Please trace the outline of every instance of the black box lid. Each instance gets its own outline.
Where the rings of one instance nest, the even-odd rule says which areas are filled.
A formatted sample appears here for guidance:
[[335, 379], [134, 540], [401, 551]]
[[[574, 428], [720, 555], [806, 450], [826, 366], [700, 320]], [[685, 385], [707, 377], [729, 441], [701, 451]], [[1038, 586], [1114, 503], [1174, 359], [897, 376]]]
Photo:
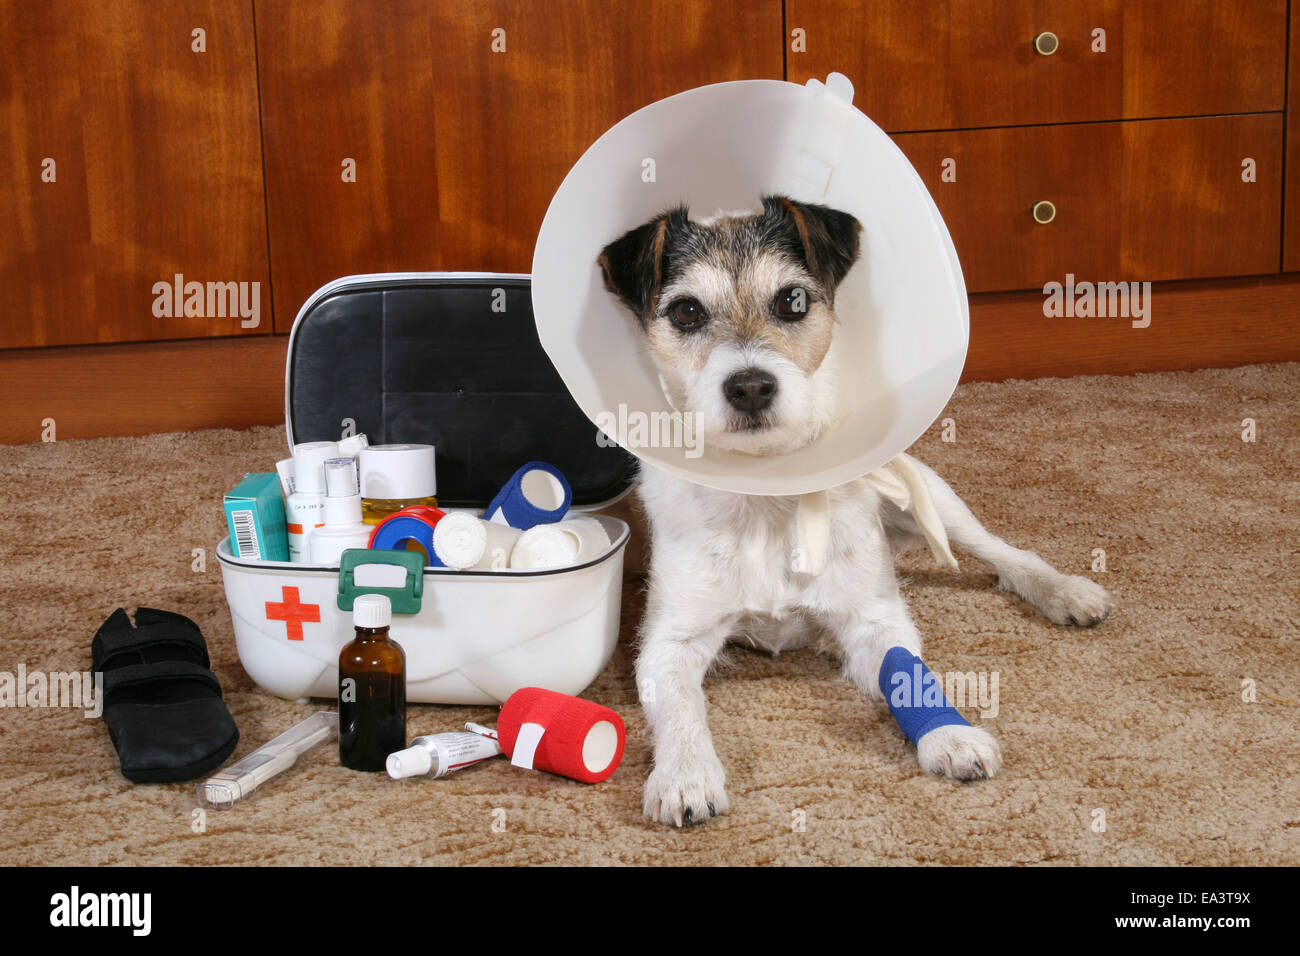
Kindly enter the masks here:
[[325, 285], [308, 299], [292, 327], [286, 371], [286, 423], [290, 444], [338, 439], [345, 434], [365, 432], [371, 444], [419, 443], [436, 445], [438, 503], [451, 507], [484, 507], [521, 464], [540, 459], [558, 467], [572, 484], [574, 506], [599, 506], [617, 498], [630, 486], [636, 471], [635, 459], [618, 446], [598, 444], [596, 428], [578, 408], [541, 347], [534, 327], [529, 276], [456, 273], [395, 274], [348, 277]]

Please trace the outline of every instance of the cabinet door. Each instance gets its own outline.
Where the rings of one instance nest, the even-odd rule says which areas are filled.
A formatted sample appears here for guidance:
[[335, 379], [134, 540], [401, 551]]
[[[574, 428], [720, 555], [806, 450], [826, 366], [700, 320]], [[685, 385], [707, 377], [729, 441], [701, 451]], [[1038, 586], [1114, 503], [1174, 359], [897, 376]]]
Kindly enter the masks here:
[[[264, 201], [251, 6], [217, 0], [48, 0], [40, 3], [0, 0], [0, 29], [7, 51], [0, 65], [0, 134], [6, 174], [0, 177], [0, 203], [9, 217], [0, 239], [0, 348], [263, 333], [271, 330]], [[182, 293], [178, 315], [174, 290], [163, 302], [160, 282], [174, 289], [179, 274]]]
[[[935, 0], [787, 0], [788, 78], [799, 83], [834, 70], [844, 73], [856, 84], [855, 104], [889, 132], [1282, 110], [1284, 104], [1287, 0]], [[1039, 53], [1034, 41], [1043, 33], [1052, 33], [1058, 42], [1049, 54]]]
[[[1068, 273], [1087, 281], [1155, 281], [1277, 272], [1281, 225], [1282, 113], [906, 134], [893, 137], [926, 183], [952, 234], [970, 292], [1038, 288], [1051, 281], [1064, 283]], [[1038, 222], [1032, 210], [1039, 202], [1051, 203], [1050, 219], [1044, 206]]]
[[782, 77], [781, 0], [723, 0], [706, 4], [669, 0], [568, 0], [556, 3], [483, 2], [455, 3], [256, 0], [256, 10], [277, 329], [286, 330], [309, 293], [344, 274], [399, 270], [530, 271], [534, 241], [551, 196], [584, 149], [618, 119], [657, 99], [702, 84], [728, 80]]
[[1291, 38], [1286, 130], [1287, 134], [1286, 151], [1285, 228], [1283, 270], [1288, 271], [1300, 271], [1300, 1], [1291, 4], [1290, 19], [1290, 34]]

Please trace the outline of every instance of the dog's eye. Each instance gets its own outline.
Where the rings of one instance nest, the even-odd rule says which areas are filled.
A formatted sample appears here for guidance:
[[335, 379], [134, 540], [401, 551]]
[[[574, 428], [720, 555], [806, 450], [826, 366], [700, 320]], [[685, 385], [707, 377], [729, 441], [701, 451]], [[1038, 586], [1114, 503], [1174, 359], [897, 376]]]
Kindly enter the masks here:
[[782, 289], [776, 296], [775, 303], [777, 314], [786, 321], [797, 321], [803, 319], [807, 314], [809, 302], [808, 290], [800, 286], [792, 286]]
[[693, 330], [702, 326], [707, 317], [703, 307], [698, 301], [692, 298], [679, 299], [671, 305], [668, 311], [669, 316], [674, 325], [683, 330]]

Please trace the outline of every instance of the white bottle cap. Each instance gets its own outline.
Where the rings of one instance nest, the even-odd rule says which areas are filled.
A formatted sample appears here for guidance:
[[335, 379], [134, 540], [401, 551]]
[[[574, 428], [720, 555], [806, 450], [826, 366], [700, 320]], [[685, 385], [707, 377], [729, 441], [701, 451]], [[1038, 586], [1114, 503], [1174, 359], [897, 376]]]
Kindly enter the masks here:
[[436, 470], [434, 445], [391, 444], [387, 445], [374, 445], [361, 449], [358, 458], [360, 469], [360, 490], [364, 498], [375, 500], [403, 500], [425, 498], [436, 495]]
[[337, 457], [328, 459], [323, 464], [326, 493], [329, 497], [347, 498], [359, 493], [356, 462], [354, 458], [348, 457]]
[[391, 622], [391, 603], [387, 595], [365, 594], [355, 598], [353, 610], [354, 627], [374, 628], [387, 627]]
[[387, 770], [391, 778], [396, 779], [424, 775], [430, 772], [432, 765], [431, 757], [425, 748], [416, 746], [390, 754], [386, 761]]
[[310, 442], [298, 444], [294, 448], [295, 493], [323, 494], [325, 490], [324, 464], [326, 460], [338, 457], [337, 442]]
[[342, 439], [337, 443], [340, 455], [351, 457], [355, 457], [361, 449], [368, 447], [369, 443], [367, 436], [363, 433], [359, 433]]

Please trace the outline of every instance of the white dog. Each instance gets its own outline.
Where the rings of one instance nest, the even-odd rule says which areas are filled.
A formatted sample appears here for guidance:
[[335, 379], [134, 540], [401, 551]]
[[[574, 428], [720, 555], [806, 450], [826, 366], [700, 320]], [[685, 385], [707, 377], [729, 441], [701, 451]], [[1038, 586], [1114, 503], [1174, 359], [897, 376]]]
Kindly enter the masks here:
[[[796, 499], [742, 495], [713, 490], [643, 465], [638, 490], [651, 524], [650, 590], [635, 673], [653, 740], [654, 765], [644, 790], [644, 814], [674, 826], [701, 822], [729, 809], [724, 770], [716, 755], [707, 721], [702, 681], [727, 640], [740, 639], [774, 653], [804, 645], [826, 630], [838, 641], [846, 673], [864, 693], [883, 700], [878, 681], [884, 654], [896, 645], [920, 656], [921, 640], [899, 591], [892, 554], [924, 540], [913, 514], [882, 498], [867, 480], [852, 481], [830, 491], [831, 534], [825, 567], [819, 574], [804, 573], [791, 559], [796, 539]], [[694, 414], [708, 440], [727, 450], [758, 455], [781, 454], [809, 444], [830, 424], [834, 413], [834, 292], [858, 256], [860, 223], [846, 212], [767, 195], [761, 212], [730, 214], [693, 222], [684, 206], [668, 211], [607, 245], [598, 260], [607, 286], [633, 311], [674, 408]], [[1057, 624], [1096, 625], [1111, 611], [1111, 598], [1089, 579], [1061, 574], [1032, 552], [1016, 549], [987, 531], [937, 473], [917, 463], [950, 542], [994, 567], [1001, 587], [1016, 593]], [[918, 759], [923, 769], [964, 781], [993, 775], [1002, 765], [999, 744], [985, 729], [951, 724], [926, 732], [918, 741]]]

